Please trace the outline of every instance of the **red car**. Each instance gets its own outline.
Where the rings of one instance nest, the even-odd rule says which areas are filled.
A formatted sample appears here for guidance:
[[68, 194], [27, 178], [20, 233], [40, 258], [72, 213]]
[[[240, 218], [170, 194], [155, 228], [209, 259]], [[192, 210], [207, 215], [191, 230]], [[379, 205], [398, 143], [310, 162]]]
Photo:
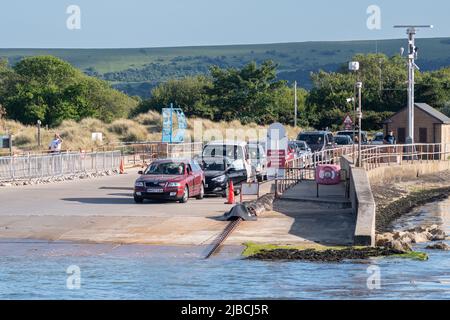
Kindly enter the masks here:
[[180, 160], [167, 159], [163, 160], [157, 160], [153, 162], [147, 167], [145, 171], [140, 171], [141, 176], [136, 180], [134, 190], [134, 199], [136, 203], [142, 203], [144, 199], [165, 200], [174, 200], [183, 203], [187, 202], [190, 197], [195, 197], [201, 200], [204, 196], [204, 186], [205, 176], [199, 164], [194, 160]]

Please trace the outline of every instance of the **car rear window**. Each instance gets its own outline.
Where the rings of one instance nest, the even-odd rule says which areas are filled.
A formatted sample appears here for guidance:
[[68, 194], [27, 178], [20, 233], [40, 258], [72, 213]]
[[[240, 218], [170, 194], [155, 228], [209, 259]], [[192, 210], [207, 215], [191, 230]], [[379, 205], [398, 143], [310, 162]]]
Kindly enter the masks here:
[[299, 135], [298, 140], [301, 140], [306, 142], [307, 144], [312, 145], [319, 145], [324, 143], [325, 134], [308, 134], [304, 133]]

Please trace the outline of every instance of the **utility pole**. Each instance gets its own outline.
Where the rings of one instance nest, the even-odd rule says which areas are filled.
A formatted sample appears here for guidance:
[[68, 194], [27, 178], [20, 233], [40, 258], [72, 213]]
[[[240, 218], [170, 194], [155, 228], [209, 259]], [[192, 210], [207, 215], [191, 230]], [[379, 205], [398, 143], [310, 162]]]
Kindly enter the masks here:
[[406, 144], [414, 144], [414, 109], [415, 99], [414, 95], [415, 85], [415, 69], [419, 70], [418, 66], [415, 63], [415, 59], [417, 59], [418, 49], [415, 45], [415, 36], [418, 28], [433, 28], [433, 25], [397, 25], [393, 28], [406, 28], [406, 32], [408, 36], [408, 86], [407, 90], [408, 96], [408, 136], [406, 139]]
[[294, 81], [294, 110], [295, 108], [294, 115], [294, 126], [296, 129], [297, 125], [298, 107], [297, 89], [297, 81]]
[[362, 124], [362, 82], [358, 82], [357, 81], [356, 86], [358, 90], [358, 108], [357, 112], [358, 122], [358, 157], [357, 166], [360, 167], [362, 166], [362, 156], [361, 152], [362, 146], [362, 134], [361, 130]]

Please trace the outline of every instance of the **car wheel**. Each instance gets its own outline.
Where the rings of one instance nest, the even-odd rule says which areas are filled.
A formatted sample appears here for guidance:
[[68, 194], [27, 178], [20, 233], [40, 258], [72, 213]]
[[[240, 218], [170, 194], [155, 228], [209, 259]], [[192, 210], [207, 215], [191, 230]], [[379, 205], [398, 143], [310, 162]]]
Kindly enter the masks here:
[[204, 197], [204, 191], [205, 193], [204, 189], [204, 185], [202, 182], [201, 187], [201, 189], [199, 195], [197, 195], [196, 199], [199, 200], [203, 199]]
[[189, 190], [188, 186], [185, 186], [184, 192], [182, 197], [180, 201], [178, 202], [183, 203], [184, 203], [188, 202], [189, 196]]
[[139, 203], [139, 204], [143, 203], [144, 199], [141, 197], [134, 195], [134, 199], [135, 203]]

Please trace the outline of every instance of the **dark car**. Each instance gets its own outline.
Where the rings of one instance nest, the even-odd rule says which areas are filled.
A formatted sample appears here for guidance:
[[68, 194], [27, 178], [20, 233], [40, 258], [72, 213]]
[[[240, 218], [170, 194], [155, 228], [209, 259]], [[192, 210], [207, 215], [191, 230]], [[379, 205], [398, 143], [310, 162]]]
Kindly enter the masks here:
[[[237, 185], [241, 183], [246, 181], [247, 178], [245, 173], [241, 171], [235, 170], [233, 166], [233, 160], [226, 157], [203, 157], [200, 161], [203, 170], [205, 175], [205, 194], [223, 195], [222, 196], [227, 198], [228, 194], [229, 181], [232, 180], [233, 181], [233, 185]], [[237, 190], [234, 192], [237, 193]]]
[[326, 150], [334, 147], [334, 139], [332, 133], [327, 131], [311, 131], [309, 132], [303, 132], [299, 134], [297, 140], [305, 141], [310, 148], [312, 152], [317, 152]]
[[163, 159], [165, 160], [157, 160], [153, 162], [147, 167], [145, 171], [140, 171], [141, 176], [136, 180], [134, 190], [134, 199], [136, 203], [142, 203], [144, 199], [163, 200], [174, 200], [183, 203], [187, 202], [190, 197], [195, 197], [202, 200], [205, 192], [205, 180], [204, 173], [197, 161], [193, 160]]
[[352, 138], [348, 135], [336, 135], [334, 138], [335, 143], [338, 145], [352, 145], [353, 143], [353, 142]]
[[[335, 134], [338, 135], [345, 135], [349, 136], [355, 143], [355, 136], [358, 136], [358, 131], [356, 130], [343, 130], [345, 131], [340, 131]], [[367, 144], [368, 141], [367, 136], [367, 132], [365, 131], [361, 131], [362, 143], [363, 144]]]

